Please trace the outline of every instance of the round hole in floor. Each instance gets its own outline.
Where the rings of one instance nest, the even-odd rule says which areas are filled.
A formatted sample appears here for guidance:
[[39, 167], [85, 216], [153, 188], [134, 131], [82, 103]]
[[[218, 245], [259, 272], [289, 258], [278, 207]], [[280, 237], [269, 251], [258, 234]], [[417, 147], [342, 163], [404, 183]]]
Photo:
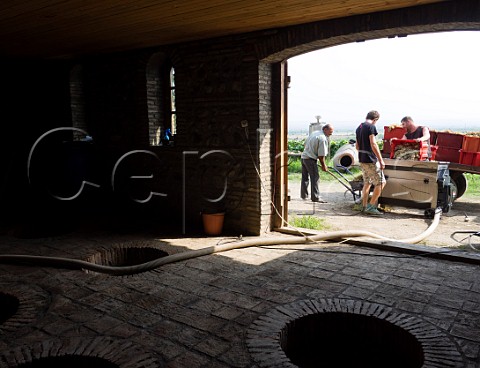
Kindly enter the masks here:
[[119, 366], [109, 361], [102, 358], [86, 356], [70, 355], [65, 355], [63, 356], [47, 357], [43, 358], [35, 359], [30, 362], [24, 363], [17, 365], [17, 368], [62, 368], [66, 367], [73, 368], [119, 368]]
[[329, 367], [368, 367], [372, 368], [381, 367], [407, 367], [414, 368], [423, 366], [423, 351], [421, 345], [414, 336], [405, 330], [387, 321], [371, 316], [334, 312], [311, 314], [294, 320], [286, 325], [281, 332], [280, 344], [283, 350], [292, 363], [301, 368], [324, 366]]
[[464, 366], [465, 362], [452, 338], [434, 325], [424, 320], [389, 306], [358, 300], [331, 298], [326, 299], [307, 299], [277, 306], [255, 320], [247, 331], [247, 345], [252, 357], [261, 368], [305, 368], [322, 366], [339, 368], [362, 367], [374, 368], [379, 367], [425, 367], [438, 366], [438, 362], [447, 360], [451, 366]]
[[12, 295], [1, 292], [0, 293], [0, 325], [7, 321], [8, 320], [13, 316], [15, 315], [18, 310], [20, 304], [19, 299]]
[[73, 368], [130, 368], [134, 367], [151, 368], [159, 368], [164, 367], [164, 362], [160, 355], [153, 354], [129, 339], [118, 339], [110, 337], [99, 336], [91, 338], [85, 338], [76, 336], [50, 339], [42, 339], [31, 344], [22, 343], [12, 350], [8, 351], [0, 351], [0, 367], [25, 368], [62, 368], [66, 367]]
[[148, 247], [119, 247], [106, 250], [95, 254], [87, 258], [87, 261], [96, 264], [108, 266], [117, 266], [115, 267], [132, 266], [137, 265], [165, 257], [169, 255], [167, 252], [156, 248]]
[[10, 339], [15, 336], [25, 334], [28, 330], [33, 328], [34, 322], [43, 316], [49, 305], [50, 301], [50, 296], [48, 292], [37, 286], [32, 284], [20, 283], [0, 283], [0, 340], [8, 335]]

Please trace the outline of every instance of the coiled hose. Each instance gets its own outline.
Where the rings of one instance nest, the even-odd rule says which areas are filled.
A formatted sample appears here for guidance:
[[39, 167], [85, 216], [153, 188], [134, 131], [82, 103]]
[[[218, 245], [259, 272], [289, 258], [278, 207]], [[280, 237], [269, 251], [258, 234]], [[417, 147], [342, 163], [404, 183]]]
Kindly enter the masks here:
[[414, 237], [400, 240], [391, 239], [368, 231], [359, 230], [341, 231], [335, 231], [324, 234], [294, 238], [290, 237], [274, 237], [262, 239], [252, 239], [208, 247], [196, 250], [192, 250], [167, 256], [137, 265], [125, 266], [109, 266], [96, 264], [82, 260], [59, 257], [36, 256], [26, 255], [0, 255], [0, 263], [7, 264], [16, 264], [55, 267], [73, 269], [83, 269], [95, 272], [119, 276], [136, 274], [152, 270], [167, 264], [222, 252], [255, 246], [290, 244], [301, 244], [316, 243], [322, 241], [347, 239], [357, 237], [364, 237], [388, 241], [408, 243], [414, 244], [420, 242], [434, 232], [439, 223], [442, 211], [440, 208], [437, 208], [432, 222], [428, 228], [422, 233]]

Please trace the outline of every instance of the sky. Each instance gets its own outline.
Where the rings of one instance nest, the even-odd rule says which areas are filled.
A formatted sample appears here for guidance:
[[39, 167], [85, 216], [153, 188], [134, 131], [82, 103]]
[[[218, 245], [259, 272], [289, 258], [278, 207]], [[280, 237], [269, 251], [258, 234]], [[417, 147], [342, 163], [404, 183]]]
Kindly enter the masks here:
[[331, 47], [288, 59], [288, 70], [291, 80], [288, 96], [288, 117], [289, 131], [308, 130], [309, 124], [317, 121], [315, 117], [321, 115], [320, 121], [334, 124], [336, 130], [351, 130], [363, 121], [368, 111], [377, 110], [380, 114], [379, 127], [400, 123], [401, 118], [410, 115], [418, 125], [426, 125], [433, 129], [440, 129], [480, 131], [480, 31], [458, 31], [415, 35], [410, 35], [406, 37], [374, 40]]

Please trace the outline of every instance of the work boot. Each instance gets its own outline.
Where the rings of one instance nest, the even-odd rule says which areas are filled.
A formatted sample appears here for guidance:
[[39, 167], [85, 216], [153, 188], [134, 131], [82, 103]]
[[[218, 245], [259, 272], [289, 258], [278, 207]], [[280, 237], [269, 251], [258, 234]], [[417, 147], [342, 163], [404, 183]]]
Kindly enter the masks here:
[[378, 210], [377, 207], [370, 204], [369, 203], [364, 211], [365, 214], [377, 216], [382, 215], [384, 214]]

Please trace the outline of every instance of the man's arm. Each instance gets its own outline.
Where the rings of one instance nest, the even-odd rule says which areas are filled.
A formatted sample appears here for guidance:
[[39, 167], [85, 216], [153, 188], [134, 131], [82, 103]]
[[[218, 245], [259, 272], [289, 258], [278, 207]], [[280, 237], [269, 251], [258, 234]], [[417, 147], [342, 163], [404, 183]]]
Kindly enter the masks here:
[[319, 156], [318, 158], [320, 162], [322, 169], [322, 171], [327, 172], [328, 170], [328, 169], [325, 162], [325, 156]]
[[324, 135], [323, 137], [319, 137], [319, 139], [318, 143], [319, 143], [317, 151], [317, 156], [320, 162], [322, 169], [322, 171], [328, 171], [325, 160], [325, 156], [327, 156], [329, 151], [329, 143], [326, 137]]
[[370, 142], [372, 149], [373, 152], [377, 158], [380, 165], [380, 168], [383, 170], [385, 167], [385, 163], [383, 160], [380, 150], [373, 134], [370, 134], [369, 137]]
[[419, 142], [422, 141], [428, 141], [430, 139], [430, 135], [429, 128], [427, 127], [423, 127], [422, 132], [423, 136], [415, 140]]

